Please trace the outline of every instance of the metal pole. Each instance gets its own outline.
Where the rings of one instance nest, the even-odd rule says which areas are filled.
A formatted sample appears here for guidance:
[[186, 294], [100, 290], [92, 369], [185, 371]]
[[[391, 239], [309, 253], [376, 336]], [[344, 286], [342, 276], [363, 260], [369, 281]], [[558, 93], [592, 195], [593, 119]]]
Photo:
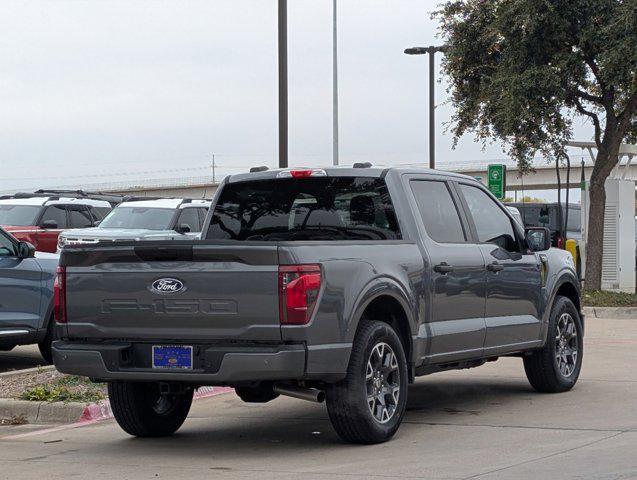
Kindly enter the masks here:
[[337, 44], [337, 0], [333, 0], [333, 165], [339, 165], [339, 134], [338, 111], [338, 68], [337, 51], [338, 53]]
[[215, 164], [215, 154], [212, 154], [212, 168], [213, 184], [216, 183], [215, 170], [216, 165]]
[[430, 45], [429, 50], [429, 124], [429, 167], [433, 170], [435, 167], [435, 90], [434, 70], [435, 66], [435, 47]]
[[278, 0], [278, 78], [279, 134], [279, 168], [288, 168], [288, 97], [287, 92], [288, 88], [287, 67], [287, 0]]

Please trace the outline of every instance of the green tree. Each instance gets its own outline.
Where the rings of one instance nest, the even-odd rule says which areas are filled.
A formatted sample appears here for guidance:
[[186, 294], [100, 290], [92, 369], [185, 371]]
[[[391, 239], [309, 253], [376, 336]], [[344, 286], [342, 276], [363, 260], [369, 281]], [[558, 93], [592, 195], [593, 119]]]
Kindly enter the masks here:
[[530, 170], [532, 157], [538, 152], [553, 160], [560, 160], [565, 153], [565, 144], [572, 136], [572, 124], [575, 117], [582, 116], [591, 122], [597, 154], [590, 182], [590, 214], [586, 266], [586, 288], [600, 289], [605, 197], [604, 182], [618, 162], [618, 151], [623, 141], [635, 141], [637, 131], [637, 0], [447, 0], [434, 15], [441, 20], [441, 33], [446, 46], [443, 68], [450, 80], [450, 96], [455, 109], [451, 127], [456, 139], [469, 131], [485, 142], [497, 139], [505, 144], [509, 154], [517, 160], [522, 171]]

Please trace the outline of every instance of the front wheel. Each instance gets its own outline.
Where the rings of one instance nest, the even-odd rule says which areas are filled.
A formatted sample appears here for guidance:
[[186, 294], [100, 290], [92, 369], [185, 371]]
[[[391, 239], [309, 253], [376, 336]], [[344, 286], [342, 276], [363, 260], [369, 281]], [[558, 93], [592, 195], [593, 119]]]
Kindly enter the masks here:
[[327, 390], [327, 403], [328, 413], [333, 426], [341, 438], [348, 442], [366, 444], [380, 443], [389, 440], [399, 428], [404, 413], [407, 400], [408, 372], [404, 349], [398, 336], [390, 325], [379, 321], [365, 321], [359, 328], [354, 341], [346, 378]]
[[558, 296], [555, 301], [551, 311], [548, 328], [547, 341], [543, 348], [524, 358], [524, 366], [527, 377], [534, 390], [545, 393], [558, 393], [570, 390], [576, 384], [581, 369], [583, 353], [583, 332], [580, 316], [573, 302], [568, 297]]
[[115, 419], [122, 429], [130, 435], [141, 437], [159, 437], [171, 435], [179, 429], [188, 415], [191, 406], [194, 390], [190, 388], [179, 394], [160, 394], [158, 383], [126, 382], [108, 382], [108, 395]]

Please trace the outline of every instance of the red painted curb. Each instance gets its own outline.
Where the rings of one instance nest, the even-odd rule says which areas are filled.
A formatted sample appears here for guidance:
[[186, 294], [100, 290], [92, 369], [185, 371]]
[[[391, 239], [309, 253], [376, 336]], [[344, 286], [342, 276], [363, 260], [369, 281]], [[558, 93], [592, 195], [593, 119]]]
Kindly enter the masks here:
[[[95, 422], [108, 419], [113, 418], [113, 413], [109, 401], [103, 401], [101, 402], [93, 403], [86, 406], [78, 420], [77, 423]], [[207, 398], [226, 393], [232, 392], [234, 390], [230, 387], [199, 387], [194, 394], [193, 399], [196, 400]]]

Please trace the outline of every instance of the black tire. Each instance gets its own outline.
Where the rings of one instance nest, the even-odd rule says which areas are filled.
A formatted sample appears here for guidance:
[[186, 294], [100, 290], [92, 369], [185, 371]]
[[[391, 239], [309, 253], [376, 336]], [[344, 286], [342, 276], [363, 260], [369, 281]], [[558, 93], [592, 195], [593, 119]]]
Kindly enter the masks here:
[[[583, 333], [581, 320], [578, 312], [572, 301], [568, 297], [559, 296], [555, 299], [550, 315], [546, 345], [541, 349], [536, 351], [531, 355], [524, 357], [524, 367], [529, 382], [536, 391], [544, 393], [558, 393], [567, 391], [573, 388], [580, 374], [583, 354]], [[559, 325], [563, 322], [562, 318], [572, 318], [576, 339], [569, 334], [570, 339], [562, 352], [573, 351], [572, 347], [576, 347], [576, 356], [569, 354], [560, 355], [560, 361], [557, 357], [562, 347], [560, 343], [562, 336]]]
[[243, 401], [247, 403], [266, 403], [277, 398], [279, 394], [273, 391], [271, 383], [264, 383], [254, 386], [241, 386], [235, 387], [235, 392], [241, 399]]
[[[387, 441], [395, 434], [399, 427], [403, 417], [407, 400], [408, 382], [408, 370], [403, 346], [397, 334], [390, 325], [379, 321], [364, 321], [359, 327], [353, 345], [346, 378], [326, 390], [327, 409], [332, 425], [340, 437], [347, 442], [363, 444], [373, 444]], [[395, 370], [386, 376], [388, 383], [391, 375], [392, 383], [399, 393], [391, 417], [384, 421], [378, 420], [372, 410], [379, 411], [374, 407], [383, 407], [377, 403], [378, 397], [372, 399], [373, 405], [368, 404], [369, 386], [367, 376], [368, 362], [372, 361], [372, 351], [382, 344], [388, 345], [393, 352], [397, 364]], [[370, 378], [373, 390], [378, 385]], [[371, 398], [377, 393], [372, 390]], [[390, 397], [390, 403], [396, 400]], [[398, 378], [399, 384], [393, 382]], [[383, 410], [380, 417], [384, 416]]]
[[51, 318], [48, 323], [46, 335], [42, 341], [38, 343], [38, 347], [41, 355], [47, 364], [53, 364], [52, 353], [52, 343], [55, 338], [55, 322], [53, 318]]
[[158, 383], [116, 382], [108, 382], [108, 393], [111, 406], [116, 421], [123, 430], [131, 435], [139, 437], [161, 437], [170, 435], [177, 431], [185, 421], [191, 406], [194, 390], [190, 389], [179, 395], [160, 395]]

